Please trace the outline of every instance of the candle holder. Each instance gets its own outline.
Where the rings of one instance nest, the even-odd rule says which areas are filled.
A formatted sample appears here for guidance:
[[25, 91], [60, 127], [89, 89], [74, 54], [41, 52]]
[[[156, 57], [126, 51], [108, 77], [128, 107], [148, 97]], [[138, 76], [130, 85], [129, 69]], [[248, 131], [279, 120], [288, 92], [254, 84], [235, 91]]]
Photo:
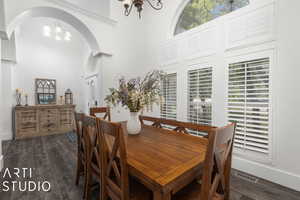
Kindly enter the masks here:
[[62, 105], [64, 105], [64, 97], [62, 96], [60, 96], [60, 100], [59, 104]]
[[22, 95], [20, 90], [18, 89], [16, 89], [16, 96], [15, 94], [16, 100], [16, 106], [21, 106]]
[[25, 98], [25, 106], [28, 106], [28, 95], [26, 93]]

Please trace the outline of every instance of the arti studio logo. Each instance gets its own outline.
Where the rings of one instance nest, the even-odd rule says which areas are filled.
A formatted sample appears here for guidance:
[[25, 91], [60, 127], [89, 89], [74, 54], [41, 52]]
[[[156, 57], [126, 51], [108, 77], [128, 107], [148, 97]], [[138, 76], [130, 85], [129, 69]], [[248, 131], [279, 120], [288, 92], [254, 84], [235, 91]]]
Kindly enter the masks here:
[[5, 192], [13, 191], [28, 192], [40, 191], [41, 192], [48, 192], [51, 190], [51, 186], [50, 182], [46, 181], [36, 181], [32, 179], [37, 178], [39, 177], [34, 177], [34, 169], [30, 168], [15, 168], [11, 169], [7, 168], [0, 173], [0, 180], [4, 180], [0, 182], [0, 191]]

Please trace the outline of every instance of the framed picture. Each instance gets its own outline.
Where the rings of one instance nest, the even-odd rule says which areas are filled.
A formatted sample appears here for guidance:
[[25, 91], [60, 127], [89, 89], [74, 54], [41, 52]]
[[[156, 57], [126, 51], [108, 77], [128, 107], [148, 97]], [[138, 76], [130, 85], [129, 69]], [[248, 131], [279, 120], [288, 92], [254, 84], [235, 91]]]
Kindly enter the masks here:
[[56, 80], [52, 79], [37, 79], [35, 80], [36, 94], [36, 104], [40, 104], [44, 105], [51, 104], [56, 104]]

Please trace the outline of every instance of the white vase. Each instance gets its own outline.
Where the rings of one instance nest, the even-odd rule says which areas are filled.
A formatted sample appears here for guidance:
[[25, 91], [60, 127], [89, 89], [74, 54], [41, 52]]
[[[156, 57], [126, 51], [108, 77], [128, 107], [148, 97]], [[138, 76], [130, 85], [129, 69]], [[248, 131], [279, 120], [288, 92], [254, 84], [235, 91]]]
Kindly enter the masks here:
[[139, 120], [139, 116], [138, 112], [130, 112], [130, 116], [128, 121], [127, 122], [127, 128], [128, 134], [135, 135], [139, 134], [141, 130], [141, 124]]

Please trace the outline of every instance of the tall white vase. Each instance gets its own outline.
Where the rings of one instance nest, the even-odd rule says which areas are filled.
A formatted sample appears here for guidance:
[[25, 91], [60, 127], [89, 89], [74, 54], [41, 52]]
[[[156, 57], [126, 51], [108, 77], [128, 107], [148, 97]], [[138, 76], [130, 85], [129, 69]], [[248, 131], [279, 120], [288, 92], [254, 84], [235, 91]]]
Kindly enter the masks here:
[[127, 128], [128, 134], [135, 135], [139, 134], [141, 130], [141, 124], [139, 120], [139, 113], [137, 112], [130, 112], [130, 116], [128, 121], [127, 122]]

